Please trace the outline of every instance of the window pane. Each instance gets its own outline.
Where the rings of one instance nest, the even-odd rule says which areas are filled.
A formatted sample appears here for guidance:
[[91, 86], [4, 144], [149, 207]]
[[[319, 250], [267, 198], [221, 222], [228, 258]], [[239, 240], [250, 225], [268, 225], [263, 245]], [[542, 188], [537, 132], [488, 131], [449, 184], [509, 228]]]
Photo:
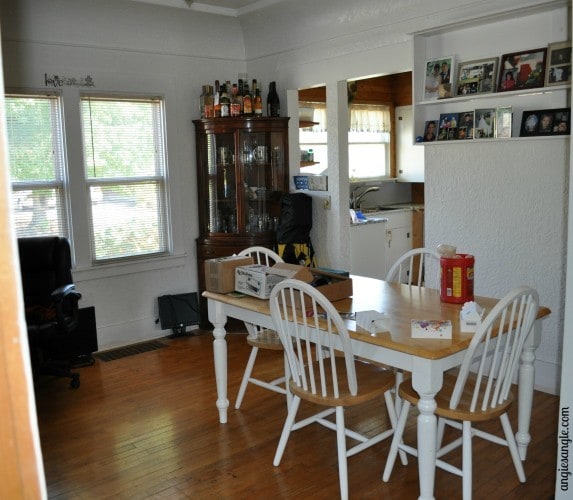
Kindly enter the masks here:
[[94, 186], [90, 187], [90, 193], [92, 204], [92, 214], [94, 238], [94, 251], [96, 260], [114, 259], [136, 255], [154, 254], [166, 247], [163, 239], [162, 200], [161, 187], [160, 183], [141, 183], [143, 184]]
[[84, 134], [84, 145], [87, 177], [91, 179], [100, 178], [143, 176], [157, 176], [160, 163], [155, 160], [158, 150], [156, 146], [155, 133], [154, 106], [148, 102], [112, 101], [104, 100], [100, 101], [88, 98], [82, 101], [82, 111]]
[[370, 178], [379, 178], [386, 175], [387, 155], [385, 144], [349, 144], [349, 174], [351, 180]]
[[52, 95], [22, 95], [6, 95], [6, 117], [9, 161], [13, 193], [12, 202], [16, 229], [18, 237], [56, 235], [67, 237], [68, 233], [68, 225], [66, 209], [65, 170], [59, 97]]
[[162, 102], [157, 99], [117, 99], [116, 98], [82, 97], [82, 118], [86, 174], [91, 204], [91, 221], [92, 249], [95, 262], [165, 253], [168, 248], [166, 216], [165, 161], [162, 110]]
[[42, 236], [59, 235], [65, 234], [61, 222], [64, 218], [61, 211], [63, 197], [60, 188], [56, 188], [20, 190], [16, 190], [12, 192], [12, 202], [14, 221], [18, 237]]

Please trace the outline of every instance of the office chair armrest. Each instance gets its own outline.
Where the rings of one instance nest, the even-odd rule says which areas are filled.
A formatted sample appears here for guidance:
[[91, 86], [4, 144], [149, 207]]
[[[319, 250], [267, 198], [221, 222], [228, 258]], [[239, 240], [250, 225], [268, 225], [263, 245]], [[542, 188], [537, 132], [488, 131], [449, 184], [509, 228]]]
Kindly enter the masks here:
[[57, 321], [59, 326], [64, 333], [67, 333], [77, 326], [78, 318], [78, 303], [81, 298], [81, 293], [75, 290], [75, 284], [68, 284], [57, 288], [57, 289], [52, 292], [51, 296], [55, 308]]

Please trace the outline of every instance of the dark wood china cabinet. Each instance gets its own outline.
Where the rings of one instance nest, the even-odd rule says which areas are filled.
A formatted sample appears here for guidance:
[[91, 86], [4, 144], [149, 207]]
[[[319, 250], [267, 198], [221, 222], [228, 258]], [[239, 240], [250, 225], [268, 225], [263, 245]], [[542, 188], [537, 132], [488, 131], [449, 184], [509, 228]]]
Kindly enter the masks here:
[[[204, 262], [208, 259], [232, 255], [247, 247], [257, 245], [275, 248], [275, 234], [280, 214], [280, 201], [282, 194], [288, 192], [288, 118], [247, 117], [235, 118], [218, 118], [195, 120], [196, 148], [198, 183], [199, 236], [197, 240], [197, 254], [199, 295], [205, 290]], [[208, 320], [206, 300], [200, 297], [201, 328], [210, 329], [211, 325]]]

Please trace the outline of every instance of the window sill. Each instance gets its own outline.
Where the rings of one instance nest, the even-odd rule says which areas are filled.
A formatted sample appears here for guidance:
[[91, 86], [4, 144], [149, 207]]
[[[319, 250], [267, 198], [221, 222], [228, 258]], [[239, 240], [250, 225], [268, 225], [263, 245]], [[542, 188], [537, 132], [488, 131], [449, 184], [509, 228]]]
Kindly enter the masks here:
[[180, 255], [174, 255], [117, 263], [103, 265], [84, 268], [77, 268], [72, 271], [75, 282], [79, 282], [118, 276], [122, 275], [137, 274], [145, 272], [176, 267], [183, 267], [186, 263], [188, 257], [185, 253]]

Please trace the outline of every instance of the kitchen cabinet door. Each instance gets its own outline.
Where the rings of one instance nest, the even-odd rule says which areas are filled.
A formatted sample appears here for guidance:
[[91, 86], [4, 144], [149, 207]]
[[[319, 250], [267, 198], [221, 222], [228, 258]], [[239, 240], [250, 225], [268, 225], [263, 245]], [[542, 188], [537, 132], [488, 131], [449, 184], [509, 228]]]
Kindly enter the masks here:
[[383, 222], [358, 225], [351, 227], [350, 253], [351, 261], [350, 270], [352, 274], [380, 279], [384, 279], [386, 274], [385, 254], [386, 244], [386, 224]]
[[409, 182], [424, 182], [424, 150], [423, 146], [413, 144], [412, 140], [413, 132], [413, 111], [412, 106], [400, 106], [395, 108], [395, 117], [396, 143], [397, 151], [396, 155], [397, 169], [397, 176], [400, 181]]
[[[385, 274], [391, 267], [403, 254], [412, 249], [412, 211], [401, 211], [387, 214], [388, 220], [386, 224], [386, 243], [384, 255], [385, 255]], [[401, 281], [405, 277], [400, 277]]]

